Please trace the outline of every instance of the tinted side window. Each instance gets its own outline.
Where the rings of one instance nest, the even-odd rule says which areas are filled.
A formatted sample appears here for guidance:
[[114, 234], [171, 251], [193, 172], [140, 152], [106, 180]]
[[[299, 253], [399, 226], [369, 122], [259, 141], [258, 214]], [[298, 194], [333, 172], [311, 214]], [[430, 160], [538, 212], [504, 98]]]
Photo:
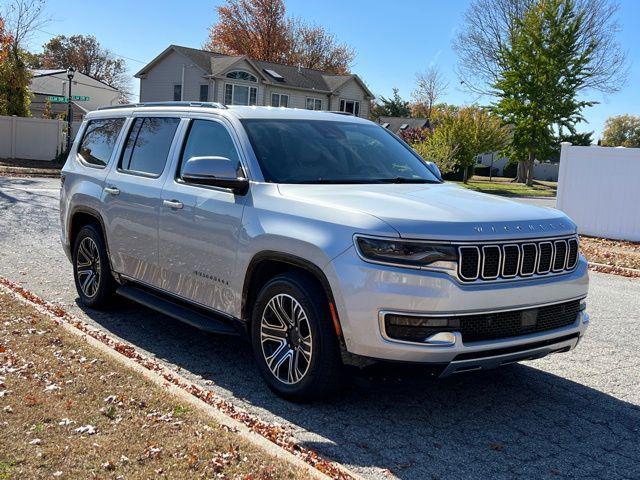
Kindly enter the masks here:
[[106, 166], [111, 156], [119, 133], [124, 123], [124, 118], [93, 120], [89, 121], [78, 150], [78, 153], [84, 161], [90, 164], [98, 166]]
[[179, 118], [160, 118], [140, 117], [135, 119], [134, 123], [129, 133], [125, 149], [121, 159], [120, 168], [124, 170], [149, 174], [157, 177], [163, 172], [173, 138], [179, 122]]
[[239, 158], [231, 137], [226, 128], [218, 122], [202, 120], [194, 120], [190, 127], [188, 136], [183, 151], [181, 162], [181, 166], [189, 159], [193, 157], [206, 156], [214, 156], [225, 157], [237, 163], [239, 162]]

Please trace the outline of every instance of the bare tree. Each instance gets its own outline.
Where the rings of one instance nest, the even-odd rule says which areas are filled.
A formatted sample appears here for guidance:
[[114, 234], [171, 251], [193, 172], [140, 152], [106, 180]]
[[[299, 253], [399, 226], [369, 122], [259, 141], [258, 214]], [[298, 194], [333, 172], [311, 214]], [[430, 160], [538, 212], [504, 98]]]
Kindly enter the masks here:
[[39, 30], [49, 22], [49, 18], [44, 16], [45, 0], [11, 0], [4, 5], [2, 16], [5, 20], [7, 32], [11, 35], [13, 43], [13, 47], [16, 51], [20, 49], [25, 51], [35, 31]]
[[431, 118], [433, 107], [437, 101], [445, 95], [449, 84], [442, 74], [436, 66], [431, 66], [424, 72], [416, 73], [416, 87], [412, 94], [413, 98], [418, 105], [418, 110], [428, 118]]
[[[494, 86], [505, 69], [502, 52], [509, 49], [517, 25], [522, 19], [526, 11], [541, 0], [474, 0], [465, 14], [465, 25], [454, 41], [454, 47], [459, 57], [458, 73], [461, 81], [468, 90], [480, 94], [495, 95]], [[575, 0], [575, 7], [584, 17], [576, 34], [579, 38], [580, 54], [590, 54], [589, 75], [584, 77], [578, 90], [592, 89], [607, 93], [614, 93], [624, 86], [628, 74], [626, 56], [616, 38], [620, 28], [615, 18], [618, 10], [618, 5], [608, 0]]]

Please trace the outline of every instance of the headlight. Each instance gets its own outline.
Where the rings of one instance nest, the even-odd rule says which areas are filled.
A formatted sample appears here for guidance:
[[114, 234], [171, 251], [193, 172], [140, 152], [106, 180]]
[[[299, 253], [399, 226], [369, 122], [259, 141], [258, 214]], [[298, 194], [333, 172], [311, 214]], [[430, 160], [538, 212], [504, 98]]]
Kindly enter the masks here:
[[359, 236], [355, 236], [356, 246], [363, 259], [374, 262], [415, 268], [444, 269], [455, 269], [457, 260], [457, 249], [451, 245], [390, 239], [384, 239]]

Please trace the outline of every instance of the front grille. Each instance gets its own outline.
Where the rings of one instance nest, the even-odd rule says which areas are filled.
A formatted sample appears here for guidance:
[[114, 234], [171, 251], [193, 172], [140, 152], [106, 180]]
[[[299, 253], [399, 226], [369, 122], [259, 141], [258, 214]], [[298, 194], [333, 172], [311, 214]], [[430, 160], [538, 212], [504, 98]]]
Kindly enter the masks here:
[[443, 331], [459, 331], [465, 343], [514, 337], [551, 330], [568, 326], [575, 322], [580, 309], [580, 300], [573, 301], [530, 309], [447, 317], [407, 316], [396, 314], [386, 314], [384, 319], [385, 323], [385, 331], [388, 337], [393, 339], [416, 342], [423, 342], [430, 336]]
[[459, 259], [458, 276], [464, 283], [478, 280], [487, 281], [499, 279], [512, 279], [518, 277], [526, 278], [535, 275], [544, 275], [552, 273], [560, 273], [572, 270], [577, 266], [579, 255], [578, 241], [576, 237], [565, 239], [560, 239], [553, 241], [543, 239], [502, 244], [484, 244], [459, 246]]

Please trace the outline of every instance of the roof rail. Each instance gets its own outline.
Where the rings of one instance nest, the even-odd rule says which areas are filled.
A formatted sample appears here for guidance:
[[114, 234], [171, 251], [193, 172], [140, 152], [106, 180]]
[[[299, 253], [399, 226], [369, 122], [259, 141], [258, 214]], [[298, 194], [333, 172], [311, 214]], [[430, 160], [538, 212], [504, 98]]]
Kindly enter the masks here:
[[329, 111], [329, 113], [334, 113], [334, 114], [350, 116], [355, 116], [354, 114], [349, 112], [339, 111], [331, 110], [333, 111]]
[[167, 101], [163, 102], [143, 102], [127, 104], [104, 106], [98, 107], [98, 110], [105, 110], [126, 108], [145, 107], [198, 107], [211, 108], [226, 109], [227, 107], [221, 103], [213, 102], [176, 101]]

